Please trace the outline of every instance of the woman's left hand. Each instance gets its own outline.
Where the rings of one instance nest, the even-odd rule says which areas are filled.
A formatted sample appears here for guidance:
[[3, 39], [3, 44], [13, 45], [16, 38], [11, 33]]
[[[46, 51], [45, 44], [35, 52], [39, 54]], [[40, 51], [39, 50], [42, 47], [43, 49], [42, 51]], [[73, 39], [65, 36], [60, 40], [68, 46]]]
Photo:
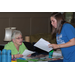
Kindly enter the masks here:
[[32, 55], [30, 54], [28, 55], [26, 56], [29, 57]]
[[50, 49], [51, 46], [53, 49], [56, 49], [60, 47], [56, 44], [50, 44], [48, 45]]

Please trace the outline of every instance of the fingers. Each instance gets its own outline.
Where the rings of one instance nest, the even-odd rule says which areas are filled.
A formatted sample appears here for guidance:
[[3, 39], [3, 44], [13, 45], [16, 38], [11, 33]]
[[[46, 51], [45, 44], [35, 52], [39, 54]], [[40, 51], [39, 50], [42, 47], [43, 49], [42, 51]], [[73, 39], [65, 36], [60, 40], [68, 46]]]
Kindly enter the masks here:
[[20, 54], [19, 57], [23, 57], [24, 56]]
[[51, 44], [47, 45], [49, 46], [49, 48], [53, 46]]
[[49, 42], [48, 40], [47, 42]]
[[32, 55], [30, 54], [28, 55], [26, 56], [29, 57]]
[[16, 54], [16, 58], [23, 57], [23, 55], [21, 54]]

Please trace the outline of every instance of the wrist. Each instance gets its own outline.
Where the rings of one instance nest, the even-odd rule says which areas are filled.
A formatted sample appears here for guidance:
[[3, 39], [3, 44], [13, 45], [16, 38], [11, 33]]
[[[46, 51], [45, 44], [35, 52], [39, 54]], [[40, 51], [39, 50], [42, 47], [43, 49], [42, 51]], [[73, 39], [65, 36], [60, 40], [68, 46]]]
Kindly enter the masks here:
[[12, 59], [14, 59], [14, 55], [12, 55]]
[[13, 56], [16, 58], [16, 55]]
[[13, 60], [13, 56], [12, 54], [12, 58]]
[[58, 45], [58, 48], [60, 48], [60, 45]]
[[14, 54], [13, 56], [13, 60], [15, 58]]

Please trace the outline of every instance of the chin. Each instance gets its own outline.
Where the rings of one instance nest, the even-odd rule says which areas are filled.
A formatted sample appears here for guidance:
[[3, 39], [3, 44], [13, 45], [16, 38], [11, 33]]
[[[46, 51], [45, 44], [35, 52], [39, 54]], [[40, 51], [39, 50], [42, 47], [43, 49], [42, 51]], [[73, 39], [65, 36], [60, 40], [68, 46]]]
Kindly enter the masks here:
[[18, 44], [21, 45], [22, 45], [22, 43]]

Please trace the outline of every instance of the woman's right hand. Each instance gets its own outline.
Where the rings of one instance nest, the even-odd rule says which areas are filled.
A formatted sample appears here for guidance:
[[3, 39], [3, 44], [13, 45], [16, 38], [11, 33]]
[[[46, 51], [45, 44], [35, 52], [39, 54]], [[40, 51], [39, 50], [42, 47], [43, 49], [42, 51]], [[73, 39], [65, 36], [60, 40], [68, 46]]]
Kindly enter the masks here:
[[21, 54], [17, 54], [16, 53], [15, 58], [23, 57], [23, 55]]

